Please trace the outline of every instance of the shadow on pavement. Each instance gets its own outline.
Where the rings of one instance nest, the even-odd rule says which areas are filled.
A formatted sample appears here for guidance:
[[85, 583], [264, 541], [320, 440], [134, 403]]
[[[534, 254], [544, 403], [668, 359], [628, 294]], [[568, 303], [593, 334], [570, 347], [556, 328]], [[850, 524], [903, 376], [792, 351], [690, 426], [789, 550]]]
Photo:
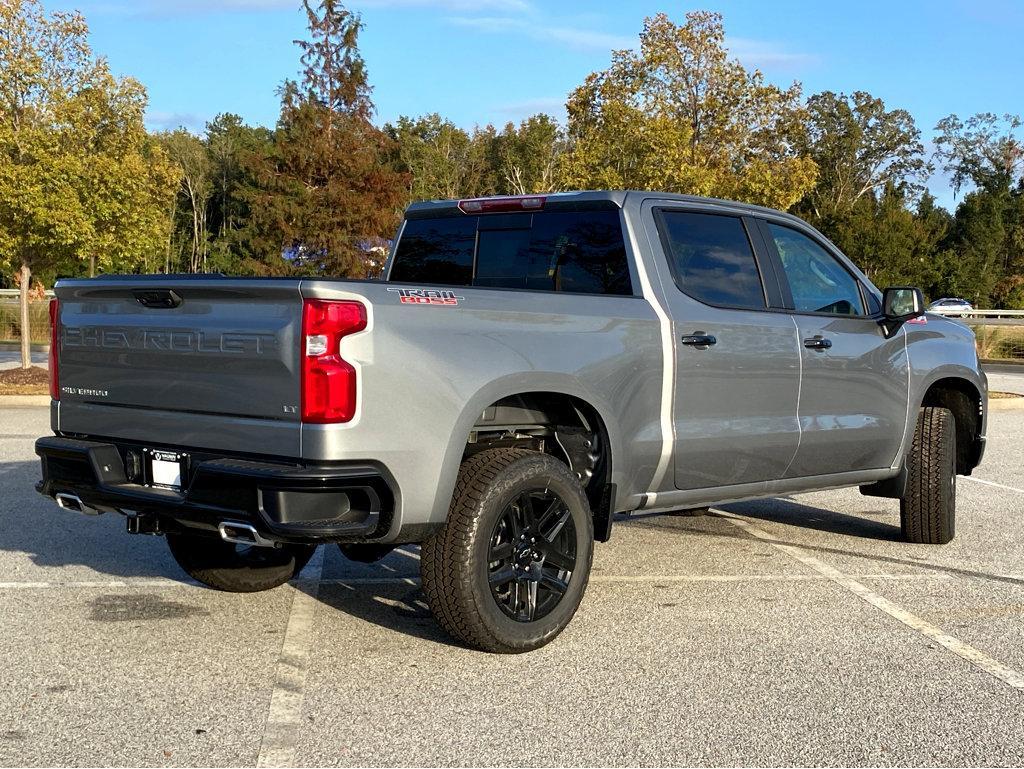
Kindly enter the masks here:
[[903, 540], [900, 527], [864, 516], [869, 514], [854, 515], [813, 507], [783, 497], [726, 504], [717, 508], [750, 518], [782, 523], [803, 528], [861, 538], [895, 542]]
[[453, 640], [435, 621], [427, 606], [419, 585], [371, 584], [348, 583], [341, 579], [320, 586], [319, 599], [323, 604], [351, 616], [399, 633], [449, 646], [458, 646]]
[[[774, 498], [717, 506], [713, 509], [770, 522], [863, 538], [901, 543], [900, 531], [897, 527], [825, 509], [800, 504], [787, 499]], [[773, 542], [811, 552], [851, 557], [882, 563], [895, 564], [960, 576], [1016, 585], [1024, 585], [1024, 578], [929, 562], [921, 558], [903, 558], [794, 541], [770, 533]], [[672, 525], [661, 522], [664, 517], [659, 514], [634, 519], [626, 524], [654, 528], [681, 534], [762, 542], [768, 543], [731, 526], [716, 527], [715, 531], [683, 523]], [[905, 543], [906, 548], [920, 551], [934, 546]], [[685, 518], [669, 518], [675, 521], [687, 521]], [[715, 517], [713, 510], [709, 517]]]
[[[95, 573], [121, 579], [164, 578], [183, 581], [189, 579], [171, 557], [162, 537], [127, 535], [124, 518], [114, 512], [90, 518], [62, 510], [33, 490], [40, 473], [38, 462], [9, 462], [0, 464], [0, 550], [10, 553], [26, 553], [33, 565], [56, 573], [11, 574], [0, 576], [0, 580], [11, 579], [70, 581], [96, 579]], [[419, 575], [416, 563], [397, 555], [377, 564], [359, 564], [345, 560], [335, 545], [325, 545], [324, 583], [320, 586], [319, 599], [325, 605], [390, 630], [448, 645], [453, 641], [435, 623], [424, 601], [418, 584], [400, 584], [394, 580]], [[94, 608], [94, 619], [114, 621], [147, 617], [173, 618], [184, 615], [185, 606], [154, 594], [105, 596]], [[94, 573], [69, 573], [65, 569], [77, 566]]]
[[[89, 517], [62, 510], [52, 501], [36, 493], [33, 486], [40, 477], [39, 462], [32, 461], [0, 463], [0, 550], [26, 553], [35, 566], [46, 568], [81, 566], [96, 572], [117, 577], [131, 577], [185, 579], [184, 573], [177, 567], [161, 538], [126, 535], [124, 517], [114, 514]], [[88, 575], [61, 574], [63, 580], [89, 579]], [[33, 579], [48, 579], [44, 573]]]

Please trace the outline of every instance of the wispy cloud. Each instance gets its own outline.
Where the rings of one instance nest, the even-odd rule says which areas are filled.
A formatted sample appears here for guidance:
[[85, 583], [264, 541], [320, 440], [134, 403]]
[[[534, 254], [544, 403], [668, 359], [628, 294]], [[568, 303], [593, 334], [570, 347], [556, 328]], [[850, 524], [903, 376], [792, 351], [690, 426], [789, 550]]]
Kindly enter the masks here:
[[606, 51], [632, 47], [637, 43], [635, 38], [600, 31], [561, 25], [550, 25], [533, 20], [504, 16], [495, 16], [473, 17], [458, 16], [449, 17], [448, 21], [455, 25], [488, 33], [513, 33], [522, 34], [537, 40], [562, 43], [573, 49], [591, 51], [595, 50]]
[[173, 130], [183, 127], [195, 133], [200, 133], [204, 131], [208, 120], [194, 113], [186, 112], [174, 112], [155, 110], [148, 110], [145, 117], [145, 123], [150, 130]]
[[137, 17], [177, 17], [213, 13], [246, 13], [285, 10], [295, 10], [297, 6], [294, 0], [176, 0], [172, 3], [161, 0], [103, 0], [95, 3], [82, 2], [79, 8], [86, 12], [116, 16]]
[[751, 67], [779, 70], [794, 70], [817, 64], [820, 58], [813, 54], [789, 51], [776, 42], [738, 37], [727, 37], [725, 43], [731, 54], [746, 66]]
[[[134, 16], [173, 16], [206, 13], [242, 13], [283, 10], [297, 11], [300, 7], [298, 0], [173, 0], [102, 0], [94, 3], [84, 2], [85, 9], [101, 13], [120, 14]], [[357, 11], [362, 8], [420, 8], [452, 13], [494, 12], [525, 13], [533, 10], [529, 0], [360, 0], [351, 6]]]
[[526, 0], [360, 0], [359, 7], [410, 8], [427, 8], [453, 12], [498, 11], [510, 13], [529, 12], [533, 7], [531, 3]]
[[563, 109], [566, 101], [565, 97], [541, 97], [502, 105], [495, 108], [495, 111], [506, 114], [515, 115], [531, 115], [540, 112], [549, 112]]

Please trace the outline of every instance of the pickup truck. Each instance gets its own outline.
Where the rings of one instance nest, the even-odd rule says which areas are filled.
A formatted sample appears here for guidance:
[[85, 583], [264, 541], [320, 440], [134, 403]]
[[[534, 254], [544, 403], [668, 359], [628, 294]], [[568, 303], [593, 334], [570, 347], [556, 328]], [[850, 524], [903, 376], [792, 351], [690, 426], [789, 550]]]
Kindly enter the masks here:
[[618, 513], [696, 510], [725, 502], [848, 486], [899, 500], [903, 535], [911, 543], [943, 544], [954, 537], [956, 477], [978, 466], [985, 446], [987, 387], [969, 328], [925, 311], [919, 289], [895, 286], [882, 292], [823, 235], [793, 215], [740, 203], [652, 192], [604, 191], [416, 203], [408, 208], [380, 281], [233, 278], [221, 276], [115, 276], [59, 281], [53, 306], [51, 435], [36, 442], [43, 475], [36, 489], [70, 511], [125, 513], [129, 533], [162, 534], [183, 570], [205, 585], [234, 592], [270, 589], [296, 577], [320, 544], [337, 543], [348, 558], [371, 562], [403, 543], [419, 543], [423, 592], [438, 622], [458, 640], [490, 652], [522, 652], [546, 644], [568, 624], [584, 596], [595, 543], [608, 541]]

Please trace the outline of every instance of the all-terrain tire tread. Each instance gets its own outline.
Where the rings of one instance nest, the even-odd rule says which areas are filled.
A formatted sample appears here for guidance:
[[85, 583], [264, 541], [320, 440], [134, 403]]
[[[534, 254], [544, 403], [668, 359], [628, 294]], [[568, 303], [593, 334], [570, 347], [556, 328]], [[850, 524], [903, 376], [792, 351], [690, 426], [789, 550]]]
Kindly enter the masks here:
[[955, 531], [955, 498], [948, 474], [955, 471], [956, 432], [954, 415], [948, 409], [937, 407], [924, 407], [920, 411], [908, 462], [907, 486], [901, 504], [901, 525], [904, 538], [909, 542], [925, 544], [945, 544], [953, 539]]
[[[537, 456], [547, 457], [537, 452], [513, 448], [498, 448], [482, 451], [465, 460], [460, 469], [445, 527], [421, 545], [421, 566], [422, 586], [427, 602], [440, 625], [453, 637], [472, 647], [491, 652], [511, 652], [522, 651], [535, 646], [511, 647], [506, 641], [495, 636], [481, 620], [479, 608], [474, 605], [472, 585], [472, 547], [478, 536], [480, 523], [479, 509], [489, 489], [501, 472], [520, 459]], [[544, 643], [561, 631], [557, 628], [545, 636]], [[589, 560], [580, 576], [585, 580], [589, 573]]]

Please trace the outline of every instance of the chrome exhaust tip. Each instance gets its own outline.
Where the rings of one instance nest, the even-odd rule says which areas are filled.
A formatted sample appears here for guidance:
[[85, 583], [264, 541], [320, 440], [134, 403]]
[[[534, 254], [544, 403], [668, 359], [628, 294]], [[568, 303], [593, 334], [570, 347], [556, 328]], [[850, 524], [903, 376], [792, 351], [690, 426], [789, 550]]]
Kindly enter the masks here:
[[239, 522], [223, 521], [218, 526], [218, 530], [222, 539], [226, 542], [258, 547], [277, 547], [277, 543], [264, 537], [251, 525]]
[[103, 511], [87, 505], [76, 495], [68, 493], [56, 493], [54, 498], [58, 506], [62, 509], [86, 515], [100, 515]]

